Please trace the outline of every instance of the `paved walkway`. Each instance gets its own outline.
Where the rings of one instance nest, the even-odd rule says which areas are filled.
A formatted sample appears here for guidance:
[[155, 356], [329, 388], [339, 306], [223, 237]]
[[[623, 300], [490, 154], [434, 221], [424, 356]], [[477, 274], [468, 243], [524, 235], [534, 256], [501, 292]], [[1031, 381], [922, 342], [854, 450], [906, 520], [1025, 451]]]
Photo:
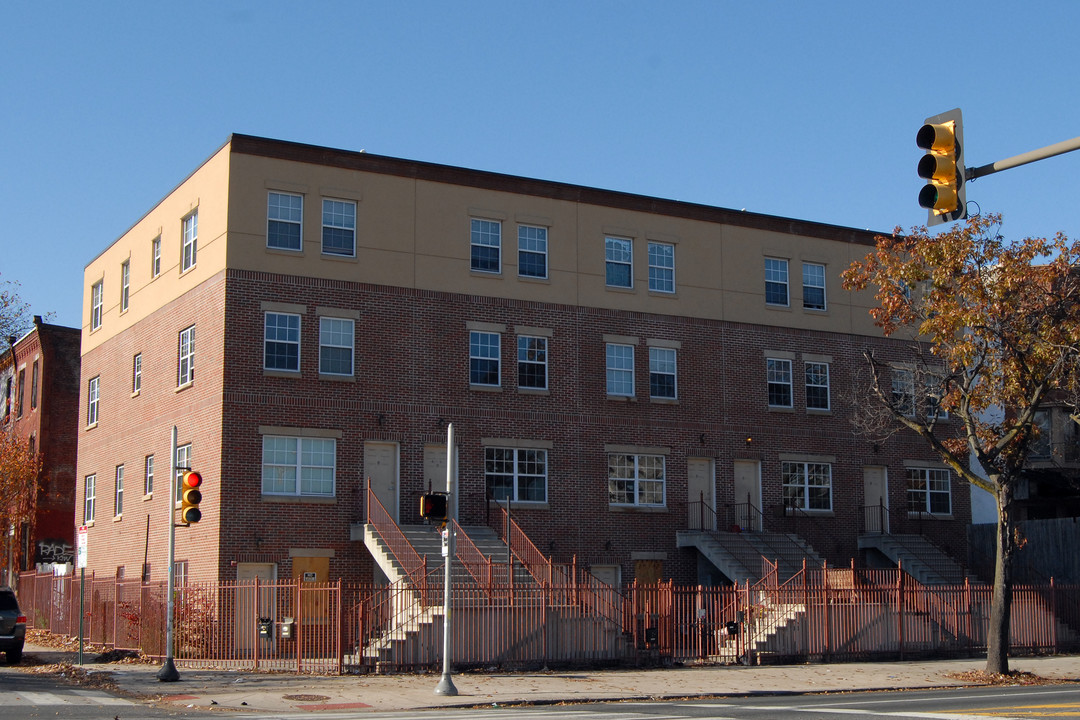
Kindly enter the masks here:
[[[301, 676], [244, 671], [192, 670], [178, 667], [180, 679], [170, 684], [157, 680], [158, 665], [92, 662], [93, 654], [84, 656], [87, 671], [109, 673], [122, 692], [182, 706], [230, 708], [255, 711], [328, 711], [367, 708], [386, 711], [437, 707], [527, 703], [545, 703], [787, 693], [812, 693], [866, 690], [946, 687], [972, 684], [954, 676], [985, 668], [985, 659], [769, 666], [716, 666], [661, 669], [500, 673], [459, 673], [452, 676], [457, 696], [435, 695], [440, 674], [400, 675]], [[1080, 682], [1080, 655], [1010, 659], [1010, 668], [1047, 678]], [[72, 654], [28, 645], [25, 652], [44, 662], [72, 661]]]

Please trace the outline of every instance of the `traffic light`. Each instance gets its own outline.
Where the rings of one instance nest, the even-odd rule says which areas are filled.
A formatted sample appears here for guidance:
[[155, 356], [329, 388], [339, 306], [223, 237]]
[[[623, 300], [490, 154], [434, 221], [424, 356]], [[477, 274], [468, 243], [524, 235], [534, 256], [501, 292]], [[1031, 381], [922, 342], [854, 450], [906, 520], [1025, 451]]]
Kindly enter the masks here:
[[448, 497], [446, 493], [426, 493], [420, 497], [420, 516], [426, 519], [438, 522], [446, 522], [448, 515]]
[[926, 152], [918, 164], [918, 175], [928, 181], [919, 194], [919, 205], [928, 209], [928, 226], [966, 218], [965, 173], [963, 154], [962, 112], [958, 108], [942, 114], [928, 118], [917, 133], [916, 144]]
[[199, 507], [202, 497], [201, 487], [202, 479], [198, 472], [188, 470], [183, 473], [182, 479], [180, 519], [182, 523], [189, 524], [200, 522], [201, 512]]

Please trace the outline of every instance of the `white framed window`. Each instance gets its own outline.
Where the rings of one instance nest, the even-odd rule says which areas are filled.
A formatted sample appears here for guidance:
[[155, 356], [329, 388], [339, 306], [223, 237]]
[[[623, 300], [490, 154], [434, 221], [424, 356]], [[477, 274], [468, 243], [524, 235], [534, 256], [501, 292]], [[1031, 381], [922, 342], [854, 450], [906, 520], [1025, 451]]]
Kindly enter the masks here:
[[677, 351], [671, 348], [649, 347], [650, 380], [650, 397], [654, 398], [671, 399], [677, 399]]
[[947, 469], [931, 468], [907, 468], [908, 493], [908, 513], [925, 513], [937, 515], [951, 515], [951, 488], [950, 473]]
[[320, 317], [320, 363], [319, 372], [323, 374], [350, 376], [354, 375], [354, 320], [345, 318]]
[[299, 437], [264, 435], [262, 453], [262, 493], [266, 495], [284, 495], [334, 497], [335, 492], [336, 454], [336, 442], [335, 438]]
[[84, 482], [84, 520], [83, 524], [86, 525], [93, 523], [95, 519], [96, 501], [96, 474], [90, 474], [85, 477]]
[[98, 420], [99, 406], [100, 376], [95, 376], [88, 381], [87, 427], [91, 427], [97, 424]]
[[155, 278], [161, 273], [161, 237], [159, 236], [152, 240], [151, 257], [151, 278]]
[[182, 237], [181, 260], [180, 269], [181, 273], [188, 271], [195, 266], [197, 258], [197, 242], [198, 220], [198, 212], [196, 211], [183, 219], [182, 224]]
[[674, 276], [675, 266], [674, 255], [675, 245], [666, 243], [649, 242], [648, 247], [649, 271], [649, 290], [654, 292], [675, 293], [675, 281]]
[[547, 451], [543, 449], [485, 447], [485, 475], [488, 497], [498, 500], [510, 500], [514, 502], [533, 502], [542, 503], [547, 501]]
[[914, 372], [906, 368], [893, 368], [892, 377], [892, 396], [894, 409], [899, 413], [911, 417], [915, 412], [915, 385]]
[[[1052, 440], [1052, 427], [1051, 412], [1045, 409], [1036, 411], [1033, 418], [1032, 425], [1036, 432], [1030, 446], [1029, 456], [1033, 459], [1043, 460], [1051, 457], [1053, 445]], [[1068, 425], [1073, 425], [1072, 421]]]
[[620, 454], [610, 453], [608, 459], [609, 505], [663, 507], [666, 503], [666, 491], [665, 458], [660, 455], [632, 454]]
[[634, 376], [634, 346], [607, 342], [606, 349], [606, 390], [608, 395], [625, 396], [631, 396], [635, 395]]
[[631, 288], [633, 275], [632, 262], [632, 251], [633, 243], [631, 239], [614, 237], [605, 237], [605, 245], [606, 285], [612, 287]]
[[114, 517], [121, 517], [123, 513], [124, 479], [124, 464], [116, 465], [115, 472], [114, 501]]
[[783, 461], [782, 466], [782, 488], [785, 507], [795, 508], [803, 510], [831, 511], [831, 464], [820, 462], [799, 462]]
[[519, 336], [517, 340], [518, 346], [518, 388], [537, 389], [547, 389], [548, 385], [547, 368], [547, 338], [534, 336]]
[[788, 261], [785, 259], [765, 258], [765, 299], [767, 304], [788, 307], [789, 303]]
[[144, 480], [144, 495], [149, 495], [153, 493], [154, 485], [154, 455], [150, 454], [145, 457], [144, 464], [145, 469]]
[[805, 362], [806, 409], [823, 410], [830, 410], [829, 364], [824, 362]]
[[303, 196], [300, 195], [270, 191], [268, 195], [267, 214], [267, 247], [275, 249], [300, 251], [302, 246]]
[[324, 198], [322, 204], [322, 253], [350, 257], [355, 256], [356, 202], [349, 201], [328, 199]]
[[300, 372], [300, 315], [288, 313], [266, 312], [264, 316], [264, 369], [269, 370]]
[[471, 267], [473, 271], [496, 273], [501, 273], [501, 223], [497, 221], [471, 218]]
[[141, 389], [142, 363], [142, 355], [140, 353], [134, 355], [133, 359], [132, 374], [132, 393], [136, 394], [140, 393]]
[[103, 281], [98, 281], [91, 286], [91, 311], [90, 320], [91, 330], [96, 330], [102, 325], [103, 305]]
[[194, 374], [195, 330], [195, 326], [193, 325], [179, 332], [178, 341], [178, 388], [193, 382]]
[[479, 331], [470, 331], [470, 385], [497, 386], [501, 385], [500, 364], [501, 337], [499, 333]]
[[120, 312], [126, 312], [129, 306], [130, 290], [130, 261], [124, 261], [121, 265], [121, 282], [120, 305]]
[[30, 404], [31, 410], [36, 409], [38, 402], [38, 396], [39, 376], [40, 372], [39, 363], [36, 359], [32, 366], [32, 375], [30, 395], [31, 395]]
[[173, 472], [173, 489], [174, 503], [180, 503], [182, 496], [182, 487], [183, 473], [187, 470], [192, 469], [192, 447], [191, 442], [183, 445], [178, 445], [176, 449], [176, 454]]
[[820, 264], [803, 262], [803, 308], [813, 310], [826, 310], [825, 266]]
[[792, 379], [792, 364], [790, 360], [785, 359], [767, 358], [767, 378], [768, 406], [773, 407], [789, 408], [793, 406]]
[[547, 235], [548, 231], [546, 227], [518, 225], [518, 237], [519, 251], [518, 255], [519, 275], [523, 277], [544, 278], [548, 277], [547, 260]]

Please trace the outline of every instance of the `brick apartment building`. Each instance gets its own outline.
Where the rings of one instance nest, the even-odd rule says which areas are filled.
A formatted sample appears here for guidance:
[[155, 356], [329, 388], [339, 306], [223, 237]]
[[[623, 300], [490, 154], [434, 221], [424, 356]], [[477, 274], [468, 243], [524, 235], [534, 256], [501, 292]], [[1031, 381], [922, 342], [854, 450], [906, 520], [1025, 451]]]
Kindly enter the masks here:
[[401, 523], [418, 523], [418, 497], [445, 482], [447, 423], [453, 422], [461, 523], [483, 525], [497, 498], [512, 500], [512, 513], [538, 547], [558, 562], [575, 561], [610, 581], [664, 578], [684, 582], [723, 580], [676, 537], [708, 509], [747, 504], [767, 526], [794, 508], [823, 531], [816, 550], [832, 564], [858, 559], [867, 505], [925, 510], [942, 544], [959, 544], [970, 514], [968, 494], [917, 438], [900, 434], [879, 445], [852, 433], [849, 393], [866, 347], [901, 364], [909, 348], [881, 337], [866, 311], [874, 298], [843, 291], [838, 274], [873, 245], [871, 232], [608, 191], [233, 134], [229, 141], [85, 268], [77, 523], [89, 526], [88, 568], [102, 575], [164, 577], [168, 520], [176, 481], [169, 464], [171, 427], [178, 427], [178, 464], [197, 468], [205, 478], [202, 522], [177, 531], [177, 562], [189, 579], [263, 577], [368, 580], [376, 568], [356, 528], [366, 521], [368, 487]]
[[34, 316], [33, 328], [20, 338], [9, 338], [9, 349], [0, 356], [0, 385], [4, 392], [0, 431], [13, 434], [40, 454], [42, 462], [34, 521], [14, 530], [14, 535], [6, 528], [2, 566], [5, 573], [0, 585], [12, 583], [11, 572], [32, 569], [47, 571], [72, 562], [74, 554], [74, 515], [79, 396], [80, 329], [44, 323], [40, 316]]

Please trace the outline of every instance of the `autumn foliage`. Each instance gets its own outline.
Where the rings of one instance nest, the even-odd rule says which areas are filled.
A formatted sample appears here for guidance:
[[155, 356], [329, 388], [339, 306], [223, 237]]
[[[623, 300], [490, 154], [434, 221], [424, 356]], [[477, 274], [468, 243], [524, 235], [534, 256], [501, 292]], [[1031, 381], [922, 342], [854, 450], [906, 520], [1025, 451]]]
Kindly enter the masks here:
[[[0, 432], [0, 537], [0, 546], [18, 539], [9, 535], [9, 528], [20, 528], [25, 524], [33, 524], [37, 507], [38, 493], [38, 481], [41, 469], [41, 459], [39, 454], [32, 451], [30, 442], [20, 438], [12, 432]], [[12, 550], [18, 551], [17, 541]]]

